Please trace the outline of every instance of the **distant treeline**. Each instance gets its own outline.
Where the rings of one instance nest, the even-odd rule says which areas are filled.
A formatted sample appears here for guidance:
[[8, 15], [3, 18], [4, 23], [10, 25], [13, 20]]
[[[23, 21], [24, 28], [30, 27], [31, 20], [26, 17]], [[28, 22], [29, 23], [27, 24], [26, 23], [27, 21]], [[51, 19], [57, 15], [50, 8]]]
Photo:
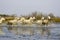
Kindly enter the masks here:
[[12, 15], [4, 14], [0, 14], [1, 17], [14, 17], [16, 15]]

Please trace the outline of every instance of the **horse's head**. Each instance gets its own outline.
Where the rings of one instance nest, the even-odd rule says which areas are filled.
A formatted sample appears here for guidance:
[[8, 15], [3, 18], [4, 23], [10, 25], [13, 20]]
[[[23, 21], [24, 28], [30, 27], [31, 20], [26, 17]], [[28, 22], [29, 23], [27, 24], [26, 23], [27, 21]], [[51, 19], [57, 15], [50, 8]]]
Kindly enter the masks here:
[[36, 18], [34, 17], [30, 17], [30, 19], [29, 20], [33, 22]]
[[4, 20], [6, 19], [2, 17], [1, 20], [5, 21]]
[[21, 17], [20, 20], [23, 21], [26, 19], [23, 17]]
[[34, 17], [30, 17], [30, 21], [31, 20], [37, 19]]
[[50, 15], [49, 17], [48, 15], [48, 19], [51, 19]]

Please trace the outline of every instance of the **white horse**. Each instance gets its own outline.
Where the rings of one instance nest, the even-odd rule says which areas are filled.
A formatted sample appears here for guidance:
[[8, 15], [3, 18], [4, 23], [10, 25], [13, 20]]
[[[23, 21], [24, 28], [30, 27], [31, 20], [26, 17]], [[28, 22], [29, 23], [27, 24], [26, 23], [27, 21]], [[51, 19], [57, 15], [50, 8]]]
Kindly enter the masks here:
[[36, 21], [36, 24], [43, 25], [48, 25], [49, 21], [49, 20], [44, 18], [43, 16], [41, 19]]
[[31, 18], [27, 20], [27, 19], [23, 21], [28, 24], [32, 24], [34, 19], [36, 18], [34, 17], [29, 17]]
[[43, 20], [42, 24], [46, 26], [49, 24], [49, 20], [48, 19], [44, 19], [46, 20]]
[[8, 24], [15, 25], [17, 24], [19, 18], [14, 18], [13, 20], [9, 20], [8, 23]]
[[49, 24], [51, 20], [50, 21], [51, 17], [49, 16], [48, 15], [48, 19], [44, 19], [43, 22], [44, 25], [48, 25]]
[[3, 22], [5, 19], [3, 16], [0, 20], [0, 24], [3, 23]]
[[19, 21], [18, 19], [18, 23], [23, 23], [25, 19], [25, 17], [21, 17]]
[[19, 19], [20, 23], [28, 24], [32, 24], [34, 19], [36, 18], [34, 17], [30, 17], [29, 19], [25, 19], [23, 16], [20, 21]]
[[42, 20], [38, 20], [37, 19], [36, 24], [42, 25]]
[[44, 19], [44, 17], [40, 18], [42, 19], [36, 21], [36, 24], [42, 25], [42, 23]]
[[[3, 17], [1, 17], [0, 22], [0, 24], [4, 23], [2, 22], [5, 21], [5, 18]], [[0, 26], [0, 35], [5, 35], [5, 34], [2, 30]]]

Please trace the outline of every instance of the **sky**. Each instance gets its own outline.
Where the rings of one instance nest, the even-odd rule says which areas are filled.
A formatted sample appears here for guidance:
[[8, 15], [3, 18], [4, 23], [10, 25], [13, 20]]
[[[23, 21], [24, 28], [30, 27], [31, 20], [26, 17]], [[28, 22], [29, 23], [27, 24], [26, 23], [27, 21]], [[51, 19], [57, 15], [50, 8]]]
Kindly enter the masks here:
[[36, 11], [39, 12], [41, 12], [46, 13], [46, 14], [51, 12], [52, 13], [55, 15], [60, 16], [60, 0], [0, 0], [0, 14], [11, 14], [22, 15], [26, 15]]

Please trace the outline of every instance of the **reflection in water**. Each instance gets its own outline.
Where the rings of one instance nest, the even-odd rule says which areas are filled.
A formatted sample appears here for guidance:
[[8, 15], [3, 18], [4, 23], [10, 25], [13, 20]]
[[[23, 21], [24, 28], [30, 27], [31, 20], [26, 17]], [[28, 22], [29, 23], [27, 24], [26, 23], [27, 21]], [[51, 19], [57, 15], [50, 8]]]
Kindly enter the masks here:
[[[11, 26], [7, 27], [3, 27], [2, 31], [3, 31], [7, 34], [5, 35], [0, 35], [0, 38], [4, 40], [4, 38], [8, 39], [9, 40], [8, 38], [12, 39], [10, 40], [16, 40], [14, 39], [18, 40], [22, 39], [20, 40], [46, 40], [50, 39], [51, 40], [59, 40], [60, 38], [60, 28], [59, 24], [54, 24], [52, 25], [48, 26], [50, 27], [46, 27], [42, 26], [44, 27], [38, 26], [36, 26], [36, 25], [32, 27], [31, 25], [31, 27], [25, 26], [26, 27], [23, 26], [19, 27], [21, 26], [15, 27], [16, 26], [10, 27]], [[27, 34], [27, 32], [28, 32], [28, 33]], [[32, 34], [32, 35], [31, 36], [31, 34]], [[41, 36], [41, 34], [42, 34], [42, 35]], [[47, 38], [48, 38], [48, 39], [47, 39]]]

